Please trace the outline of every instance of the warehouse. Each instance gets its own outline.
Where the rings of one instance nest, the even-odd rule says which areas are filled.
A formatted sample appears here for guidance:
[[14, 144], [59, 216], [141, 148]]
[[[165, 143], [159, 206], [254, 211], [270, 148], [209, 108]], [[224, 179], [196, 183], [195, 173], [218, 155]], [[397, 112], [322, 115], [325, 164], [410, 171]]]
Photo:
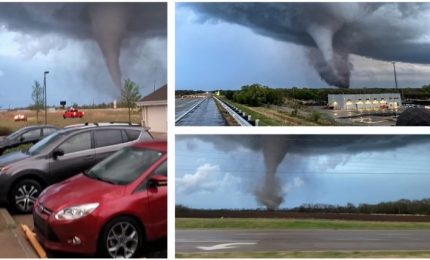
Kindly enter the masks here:
[[397, 109], [402, 105], [401, 101], [401, 97], [399, 93], [386, 93], [382, 94], [328, 94], [328, 106], [333, 109], [338, 110], [372, 110], [393, 109]]

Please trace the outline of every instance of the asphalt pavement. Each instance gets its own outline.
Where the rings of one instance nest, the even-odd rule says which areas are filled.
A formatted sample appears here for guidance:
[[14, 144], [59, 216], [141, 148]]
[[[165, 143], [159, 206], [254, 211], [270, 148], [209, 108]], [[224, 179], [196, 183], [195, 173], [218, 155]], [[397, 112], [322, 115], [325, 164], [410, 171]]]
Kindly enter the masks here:
[[185, 98], [183, 99], [175, 99], [175, 119], [176, 119], [181, 115], [191, 108], [196, 104], [202, 100], [204, 98]]
[[200, 230], [176, 230], [176, 253], [211, 252], [234, 252], [287, 251], [323, 251], [327, 250], [336, 251], [361, 251], [384, 250], [388, 251], [393, 250], [430, 250], [430, 231], [426, 230], [334, 230], [228, 230]]
[[226, 123], [221, 113], [218, 109], [213, 98], [206, 98], [201, 104], [189, 113], [176, 123], [177, 126], [225, 126]]

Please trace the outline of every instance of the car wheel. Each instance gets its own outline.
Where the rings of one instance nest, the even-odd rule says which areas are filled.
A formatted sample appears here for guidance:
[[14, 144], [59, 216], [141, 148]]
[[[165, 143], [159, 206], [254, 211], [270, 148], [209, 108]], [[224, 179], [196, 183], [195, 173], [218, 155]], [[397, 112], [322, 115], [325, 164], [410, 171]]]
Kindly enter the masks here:
[[131, 258], [136, 257], [137, 253], [140, 252], [142, 247], [144, 238], [143, 233], [138, 222], [133, 219], [129, 217], [118, 217], [113, 220], [107, 224], [103, 231], [101, 236], [100, 251], [103, 257], [116, 258]]
[[10, 203], [17, 212], [22, 213], [31, 213], [35, 202], [42, 190], [42, 185], [35, 180], [29, 179], [25, 179], [18, 182], [13, 188], [11, 192]]
[[66, 118], [63, 114], [63, 119], [67, 119]]

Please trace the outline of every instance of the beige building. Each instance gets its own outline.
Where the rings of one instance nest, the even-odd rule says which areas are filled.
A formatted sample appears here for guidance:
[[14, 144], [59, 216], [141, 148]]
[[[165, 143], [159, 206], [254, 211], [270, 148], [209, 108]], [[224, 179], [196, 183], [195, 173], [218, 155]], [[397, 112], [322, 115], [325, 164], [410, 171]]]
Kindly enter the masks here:
[[149, 127], [151, 132], [160, 133], [167, 133], [167, 86], [166, 84], [152, 93], [144, 97], [136, 103], [137, 105], [142, 108], [142, 126]]

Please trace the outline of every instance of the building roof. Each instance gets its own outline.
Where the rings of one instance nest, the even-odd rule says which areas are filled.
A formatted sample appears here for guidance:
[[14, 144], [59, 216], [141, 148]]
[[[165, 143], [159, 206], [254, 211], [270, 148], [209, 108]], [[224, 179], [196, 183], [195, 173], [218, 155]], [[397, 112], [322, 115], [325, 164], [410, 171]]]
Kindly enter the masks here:
[[140, 100], [138, 101], [139, 103], [142, 102], [161, 101], [167, 101], [167, 84], [152, 92], [151, 94], [150, 94], [144, 97]]

